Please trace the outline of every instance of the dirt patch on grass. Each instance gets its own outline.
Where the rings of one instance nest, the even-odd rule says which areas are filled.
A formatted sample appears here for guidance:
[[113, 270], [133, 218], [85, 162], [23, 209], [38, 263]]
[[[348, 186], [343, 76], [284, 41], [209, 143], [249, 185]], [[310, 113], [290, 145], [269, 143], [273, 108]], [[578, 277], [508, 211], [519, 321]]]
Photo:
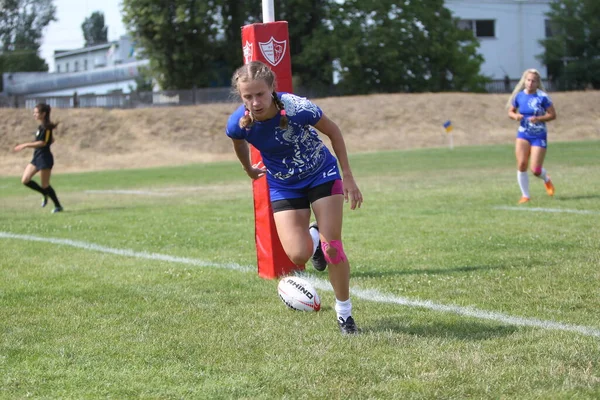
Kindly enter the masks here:
[[[227, 118], [237, 105], [232, 103], [177, 107], [124, 110], [84, 109], [53, 109], [52, 119], [61, 122], [55, 134], [56, 141], [52, 148], [56, 161], [54, 173], [177, 165], [235, 159], [231, 144], [224, 131]], [[441, 125], [448, 119], [452, 121], [454, 146], [513, 143], [517, 124], [507, 118], [505, 106], [508, 95], [453, 93], [425, 94], [394, 94], [312, 99], [341, 127], [350, 153], [430, 147], [448, 146], [448, 136]], [[559, 118], [549, 124], [549, 142], [600, 139], [600, 91], [551, 93]], [[12, 149], [15, 144], [34, 140], [33, 134], [37, 127], [31, 110], [17, 109], [0, 109], [0, 176], [19, 176], [31, 158], [32, 149], [13, 154]]]

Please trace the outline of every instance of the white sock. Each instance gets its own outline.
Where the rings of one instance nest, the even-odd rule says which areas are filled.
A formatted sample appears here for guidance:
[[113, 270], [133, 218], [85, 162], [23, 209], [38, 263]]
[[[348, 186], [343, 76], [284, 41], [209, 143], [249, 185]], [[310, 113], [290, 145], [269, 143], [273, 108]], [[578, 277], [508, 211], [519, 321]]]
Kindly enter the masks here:
[[522, 171], [517, 171], [517, 177], [518, 183], [522, 193], [522, 196], [525, 197], [529, 198], [529, 186], [528, 173], [527, 171], [521, 172]]
[[547, 170], [546, 172], [545, 168], [542, 168], [541, 173], [538, 177], [537, 175], [538, 178], [543, 179], [544, 182], [548, 182], [549, 179], [547, 175]]
[[318, 246], [320, 239], [318, 230], [314, 228], [311, 228], [310, 227], [309, 232], [313, 241], [313, 256]]
[[348, 300], [344, 301], [339, 301], [336, 297], [335, 309], [337, 316], [338, 320], [342, 317], [342, 321], [346, 321], [348, 317], [350, 317], [352, 313], [352, 305], [350, 297]]

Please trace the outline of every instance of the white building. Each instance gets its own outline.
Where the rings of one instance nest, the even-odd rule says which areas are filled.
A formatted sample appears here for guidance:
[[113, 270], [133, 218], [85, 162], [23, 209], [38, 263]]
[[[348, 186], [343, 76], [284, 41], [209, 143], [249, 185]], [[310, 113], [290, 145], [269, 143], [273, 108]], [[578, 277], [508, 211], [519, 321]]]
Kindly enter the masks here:
[[93, 94], [105, 94], [113, 92], [127, 92], [136, 87], [136, 79], [140, 73], [140, 68], [148, 64], [148, 60], [137, 60], [135, 56], [135, 48], [128, 36], [122, 36], [119, 40], [93, 46], [70, 50], [57, 50], [53, 53], [56, 72], [48, 73], [26, 73], [20, 72], [3, 74], [4, 94], [12, 96], [71, 96], [76, 91], [78, 95]]
[[466, 29], [472, 29], [480, 44], [478, 52], [486, 59], [481, 68], [481, 74], [496, 80], [502, 80], [507, 74], [512, 80], [519, 79], [525, 69], [534, 68], [539, 71], [543, 79], [547, 79], [547, 69], [536, 57], [545, 51], [539, 41], [546, 38], [548, 33], [546, 29], [551, 0], [446, 0], [445, 5], [453, 14], [457, 18], [461, 19], [460, 26]]
[[54, 60], [56, 73], [64, 73], [85, 71], [112, 66], [135, 61], [134, 53], [135, 49], [128, 36], [121, 36], [120, 40], [73, 50], [54, 50]]

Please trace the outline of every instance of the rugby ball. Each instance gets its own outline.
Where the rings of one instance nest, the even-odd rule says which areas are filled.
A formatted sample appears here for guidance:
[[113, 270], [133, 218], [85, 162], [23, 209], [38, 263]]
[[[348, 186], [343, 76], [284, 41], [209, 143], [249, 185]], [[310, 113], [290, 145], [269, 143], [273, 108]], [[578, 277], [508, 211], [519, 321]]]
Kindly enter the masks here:
[[286, 306], [293, 310], [302, 311], [320, 311], [320, 299], [314, 287], [307, 281], [301, 278], [294, 276], [288, 276], [281, 279], [278, 285], [278, 293], [280, 298]]

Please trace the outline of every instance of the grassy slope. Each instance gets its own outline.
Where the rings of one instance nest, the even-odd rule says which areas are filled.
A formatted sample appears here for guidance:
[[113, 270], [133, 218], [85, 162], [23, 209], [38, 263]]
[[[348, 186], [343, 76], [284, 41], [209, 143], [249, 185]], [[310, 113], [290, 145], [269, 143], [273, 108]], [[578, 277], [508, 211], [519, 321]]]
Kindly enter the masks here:
[[[235, 159], [230, 140], [223, 134], [227, 118], [238, 104], [206, 104], [206, 105], [125, 110], [83, 109], [54, 109], [51, 117], [60, 122], [53, 147], [56, 160], [55, 173], [175, 165]], [[315, 99], [315, 101], [342, 129], [349, 151], [354, 154], [373, 151], [439, 147], [446, 147], [449, 142], [442, 125], [448, 118], [454, 124], [453, 139], [455, 146], [513, 143], [517, 124], [507, 118], [505, 106], [507, 94], [436, 93], [414, 94], [394, 94]], [[558, 141], [600, 140], [600, 91], [551, 93], [558, 115], [557, 119], [549, 124], [549, 140], [551, 145]], [[17, 109], [0, 109], [0, 176], [20, 176], [25, 165], [31, 158], [31, 151], [11, 153], [15, 144], [30, 140], [37, 126], [31, 115], [31, 110]]]

